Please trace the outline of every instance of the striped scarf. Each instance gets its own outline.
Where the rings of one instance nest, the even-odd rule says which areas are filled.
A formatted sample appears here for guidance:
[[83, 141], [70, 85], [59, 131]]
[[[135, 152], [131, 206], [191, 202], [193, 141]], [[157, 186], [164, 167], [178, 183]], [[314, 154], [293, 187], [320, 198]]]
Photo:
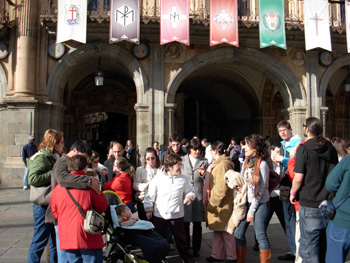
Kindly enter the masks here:
[[259, 193], [260, 175], [260, 165], [262, 160], [261, 156], [260, 158], [255, 157], [257, 156], [251, 156], [253, 157], [248, 157], [245, 161], [244, 165], [243, 166], [243, 175], [245, 170], [248, 166], [248, 168], [252, 168], [253, 178], [254, 192], [254, 196], [257, 197], [258, 197]]

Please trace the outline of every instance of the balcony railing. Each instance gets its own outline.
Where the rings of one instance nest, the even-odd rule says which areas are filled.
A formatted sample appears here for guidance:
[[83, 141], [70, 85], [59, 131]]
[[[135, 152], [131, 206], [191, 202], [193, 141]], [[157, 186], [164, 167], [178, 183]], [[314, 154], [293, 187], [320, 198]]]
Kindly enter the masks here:
[[[289, 29], [295, 28], [303, 30], [304, 26], [303, 20], [304, 18], [304, 2], [301, 0], [285, 0], [285, 18], [286, 28]], [[259, 0], [238, 0], [238, 13], [240, 21], [247, 27], [258, 26], [259, 20]], [[209, 23], [210, 3], [209, 0], [189, 0], [189, 4], [190, 18], [193, 23], [203, 23], [206, 27]], [[100, 23], [105, 21], [109, 21], [110, 0], [88, 0], [88, 18], [92, 21], [96, 21]], [[329, 23], [333, 30], [342, 33], [345, 29], [345, 10], [344, 3], [332, 1], [329, 5], [329, 9], [330, 19]], [[146, 24], [150, 22], [160, 22], [160, 0], [140, 0], [141, 21]], [[57, 18], [57, 0], [41, 0], [41, 17], [42, 21], [46, 21], [51, 20], [56, 22]]]

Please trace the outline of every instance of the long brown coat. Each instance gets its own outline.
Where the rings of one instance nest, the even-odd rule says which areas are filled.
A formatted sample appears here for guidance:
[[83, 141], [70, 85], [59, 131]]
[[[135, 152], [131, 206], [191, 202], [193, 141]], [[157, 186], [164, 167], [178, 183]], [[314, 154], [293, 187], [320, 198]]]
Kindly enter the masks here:
[[233, 211], [233, 198], [234, 200], [233, 190], [228, 187], [225, 181], [224, 176], [226, 172], [231, 169], [234, 169], [234, 165], [230, 157], [222, 155], [217, 159], [212, 162], [217, 164], [213, 169], [209, 179], [210, 187], [210, 196], [209, 201], [207, 204], [207, 224], [210, 230], [219, 231], [225, 231], [226, 228]]

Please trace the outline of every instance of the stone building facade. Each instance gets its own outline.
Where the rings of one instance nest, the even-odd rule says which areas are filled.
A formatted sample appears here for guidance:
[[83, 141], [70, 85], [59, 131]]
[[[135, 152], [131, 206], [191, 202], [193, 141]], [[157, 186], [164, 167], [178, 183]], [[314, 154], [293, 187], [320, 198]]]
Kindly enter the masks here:
[[[343, 9], [341, 4], [330, 3], [332, 52], [319, 49], [306, 51], [303, 28], [303, 1], [285, 0], [287, 36], [287, 50], [271, 47], [259, 49], [258, 0], [240, 0], [239, 48], [227, 45], [209, 46], [209, 0], [190, 0], [190, 46], [174, 43], [159, 45], [159, 0], [141, 0], [141, 47], [128, 42], [109, 44], [109, 0], [89, 0], [87, 43], [83, 44], [73, 41], [64, 42], [62, 56], [55, 54], [57, 0], [2, 0], [0, 4], [0, 40], [2, 49], [0, 53], [0, 185], [21, 185], [23, 174], [21, 151], [30, 134], [35, 135], [38, 144], [45, 130], [51, 128], [64, 131], [67, 148], [77, 138], [110, 140], [115, 139], [123, 143], [129, 138], [134, 139], [141, 162], [144, 149], [157, 140], [166, 149], [170, 132], [177, 131], [190, 139], [193, 135], [228, 142], [232, 136], [241, 138], [250, 133], [257, 133], [278, 140], [276, 125], [282, 119], [290, 121], [294, 134], [303, 134], [302, 123], [308, 116], [316, 116], [323, 120], [325, 136], [349, 138], [350, 94], [345, 92], [343, 84], [349, 73], [350, 56], [347, 52]], [[95, 87], [94, 76], [98, 68], [100, 58], [100, 70], [105, 74], [103, 86]]]

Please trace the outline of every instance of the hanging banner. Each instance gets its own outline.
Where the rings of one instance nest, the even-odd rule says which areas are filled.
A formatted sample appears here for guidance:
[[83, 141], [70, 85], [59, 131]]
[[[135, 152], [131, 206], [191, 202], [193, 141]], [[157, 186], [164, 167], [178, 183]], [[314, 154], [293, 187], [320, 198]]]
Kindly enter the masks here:
[[225, 43], [239, 47], [238, 38], [238, 22], [237, 15], [238, 9], [237, 4], [237, 0], [211, 0], [210, 3], [210, 47], [218, 44]]
[[70, 40], [74, 40], [82, 43], [86, 43], [87, 19], [87, 0], [58, 0], [57, 28], [57, 37], [56, 42], [58, 43]]
[[140, 20], [140, 7], [139, 0], [111, 0], [110, 4], [111, 8], [110, 21], [110, 31], [109, 42], [112, 43], [118, 42], [124, 40], [129, 41], [136, 44], [139, 44]]
[[161, 0], [161, 12], [160, 31], [161, 29], [160, 36], [160, 45], [175, 41], [188, 45], [190, 44], [189, 39], [189, 11], [188, 0]]
[[350, 53], [350, 2], [346, 0], [345, 3], [345, 7], [346, 23], [346, 29], [347, 45], [347, 52]]
[[285, 21], [284, 8], [284, 0], [259, 0], [259, 28], [260, 44], [260, 48], [264, 48], [270, 46], [276, 46], [281, 48], [286, 49]]
[[306, 50], [308, 50], [319, 47], [332, 52], [330, 33], [329, 19], [328, 6], [328, 0], [304, 0], [304, 18]]

